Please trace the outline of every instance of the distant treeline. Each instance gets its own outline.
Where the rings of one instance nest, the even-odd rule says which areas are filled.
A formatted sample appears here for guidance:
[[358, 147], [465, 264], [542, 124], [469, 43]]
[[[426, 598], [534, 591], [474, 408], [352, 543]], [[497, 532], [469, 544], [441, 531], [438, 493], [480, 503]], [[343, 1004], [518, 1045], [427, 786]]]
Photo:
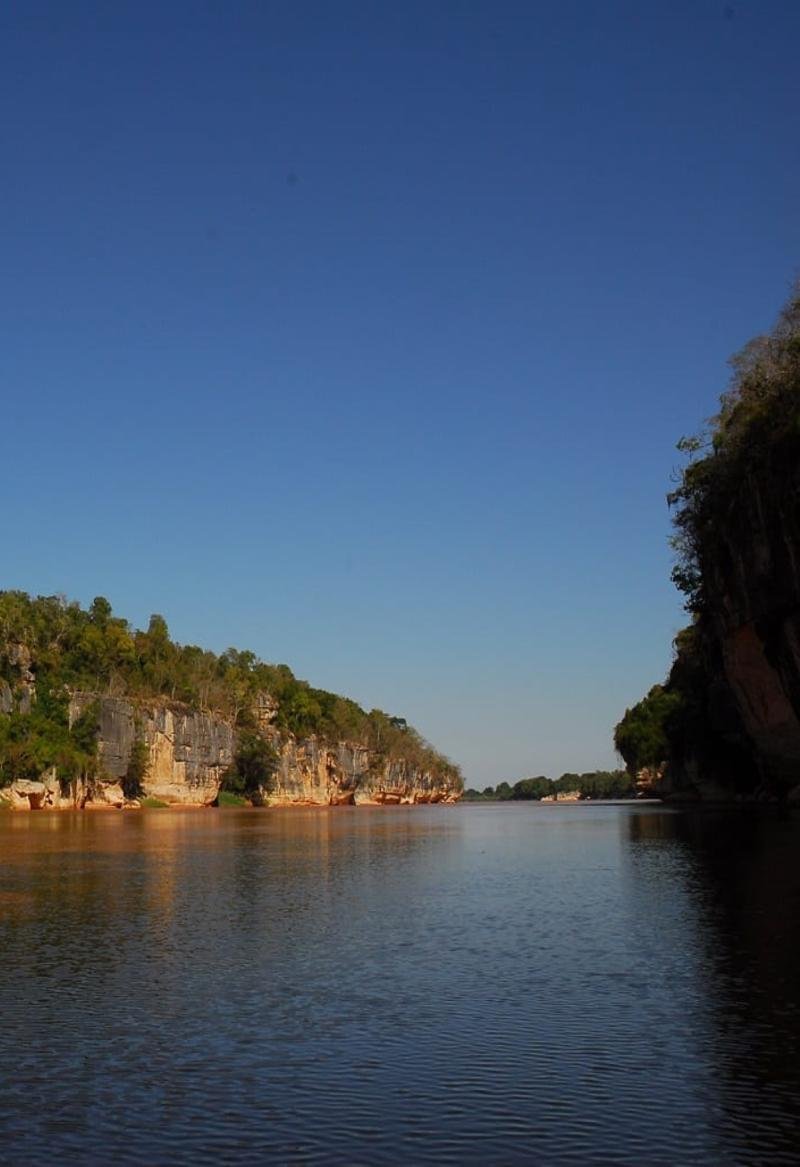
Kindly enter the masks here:
[[581, 773], [565, 773], [555, 780], [542, 776], [521, 779], [512, 786], [507, 782], [502, 782], [495, 787], [488, 786], [481, 791], [468, 788], [462, 798], [467, 801], [521, 801], [540, 800], [546, 797], [561, 796], [577, 792], [582, 800], [632, 798], [636, 793], [634, 779], [624, 770]]

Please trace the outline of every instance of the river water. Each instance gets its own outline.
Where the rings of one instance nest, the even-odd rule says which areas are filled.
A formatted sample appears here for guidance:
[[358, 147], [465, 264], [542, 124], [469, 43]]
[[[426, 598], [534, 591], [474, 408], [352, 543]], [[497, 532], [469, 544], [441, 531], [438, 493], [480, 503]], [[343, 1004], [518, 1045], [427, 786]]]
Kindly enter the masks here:
[[2, 814], [0, 822], [0, 1163], [301, 1164], [785, 1164], [800, 1162], [800, 820], [772, 815], [682, 813], [652, 805], [505, 806]]

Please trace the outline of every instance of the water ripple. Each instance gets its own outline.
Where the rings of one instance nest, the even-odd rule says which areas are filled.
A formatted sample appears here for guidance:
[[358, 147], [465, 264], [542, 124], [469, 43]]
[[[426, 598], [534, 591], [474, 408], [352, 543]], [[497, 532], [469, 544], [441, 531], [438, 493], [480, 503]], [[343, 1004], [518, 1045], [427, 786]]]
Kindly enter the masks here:
[[786, 913], [780, 903], [800, 903], [797, 822], [765, 821], [758, 827], [674, 814], [659, 807], [421, 807], [411, 811], [219, 812], [81, 816], [36, 814], [0, 823], [0, 936], [4, 973], [0, 987], [0, 1164], [375, 1164], [796, 1164], [800, 1058], [800, 914]]

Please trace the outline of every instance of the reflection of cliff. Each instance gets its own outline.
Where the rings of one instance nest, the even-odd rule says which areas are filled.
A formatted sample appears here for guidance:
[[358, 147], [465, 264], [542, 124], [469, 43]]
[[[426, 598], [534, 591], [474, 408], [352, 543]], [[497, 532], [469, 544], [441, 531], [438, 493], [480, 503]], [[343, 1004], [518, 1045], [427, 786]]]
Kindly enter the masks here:
[[[662, 927], [682, 895], [697, 919], [692, 935], [700, 946], [706, 986], [701, 998], [707, 1045], [712, 1052], [724, 1123], [736, 1131], [756, 1098], [759, 1102], [759, 1122], [770, 1128], [770, 1143], [774, 1148], [782, 1139], [790, 1162], [796, 1153], [797, 1100], [800, 1095], [800, 916], [800, 822], [792, 816], [779, 817], [778, 813], [698, 810], [687, 813], [663, 812], [628, 816], [624, 827], [628, 835], [635, 887], [659, 906], [658, 919]], [[760, 1148], [754, 1148], [750, 1163], [765, 1161]]]

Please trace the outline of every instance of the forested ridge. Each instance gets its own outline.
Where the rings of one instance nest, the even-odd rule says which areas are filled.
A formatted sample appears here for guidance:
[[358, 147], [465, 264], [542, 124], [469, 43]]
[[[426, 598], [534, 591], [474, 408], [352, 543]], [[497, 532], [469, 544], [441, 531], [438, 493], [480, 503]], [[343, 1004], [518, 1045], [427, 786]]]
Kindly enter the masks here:
[[436, 750], [404, 719], [373, 708], [368, 713], [352, 699], [317, 688], [296, 677], [288, 665], [267, 663], [252, 652], [230, 648], [221, 654], [172, 640], [163, 616], [152, 615], [146, 630], [136, 629], [114, 613], [107, 599], [97, 596], [88, 608], [59, 596], [32, 596], [20, 591], [0, 591], [0, 787], [17, 778], [34, 778], [53, 765], [64, 779], [90, 774], [97, 761], [97, 717], [92, 704], [70, 725], [68, 710], [71, 696], [77, 692], [125, 698], [133, 702], [166, 702], [212, 713], [235, 727], [240, 745], [238, 760], [245, 768], [258, 734], [257, 706], [268, 698], [272, 736], [358, 743], [371, 751], [376, 759], [397, 759], [460, 785], [459, 768]]

